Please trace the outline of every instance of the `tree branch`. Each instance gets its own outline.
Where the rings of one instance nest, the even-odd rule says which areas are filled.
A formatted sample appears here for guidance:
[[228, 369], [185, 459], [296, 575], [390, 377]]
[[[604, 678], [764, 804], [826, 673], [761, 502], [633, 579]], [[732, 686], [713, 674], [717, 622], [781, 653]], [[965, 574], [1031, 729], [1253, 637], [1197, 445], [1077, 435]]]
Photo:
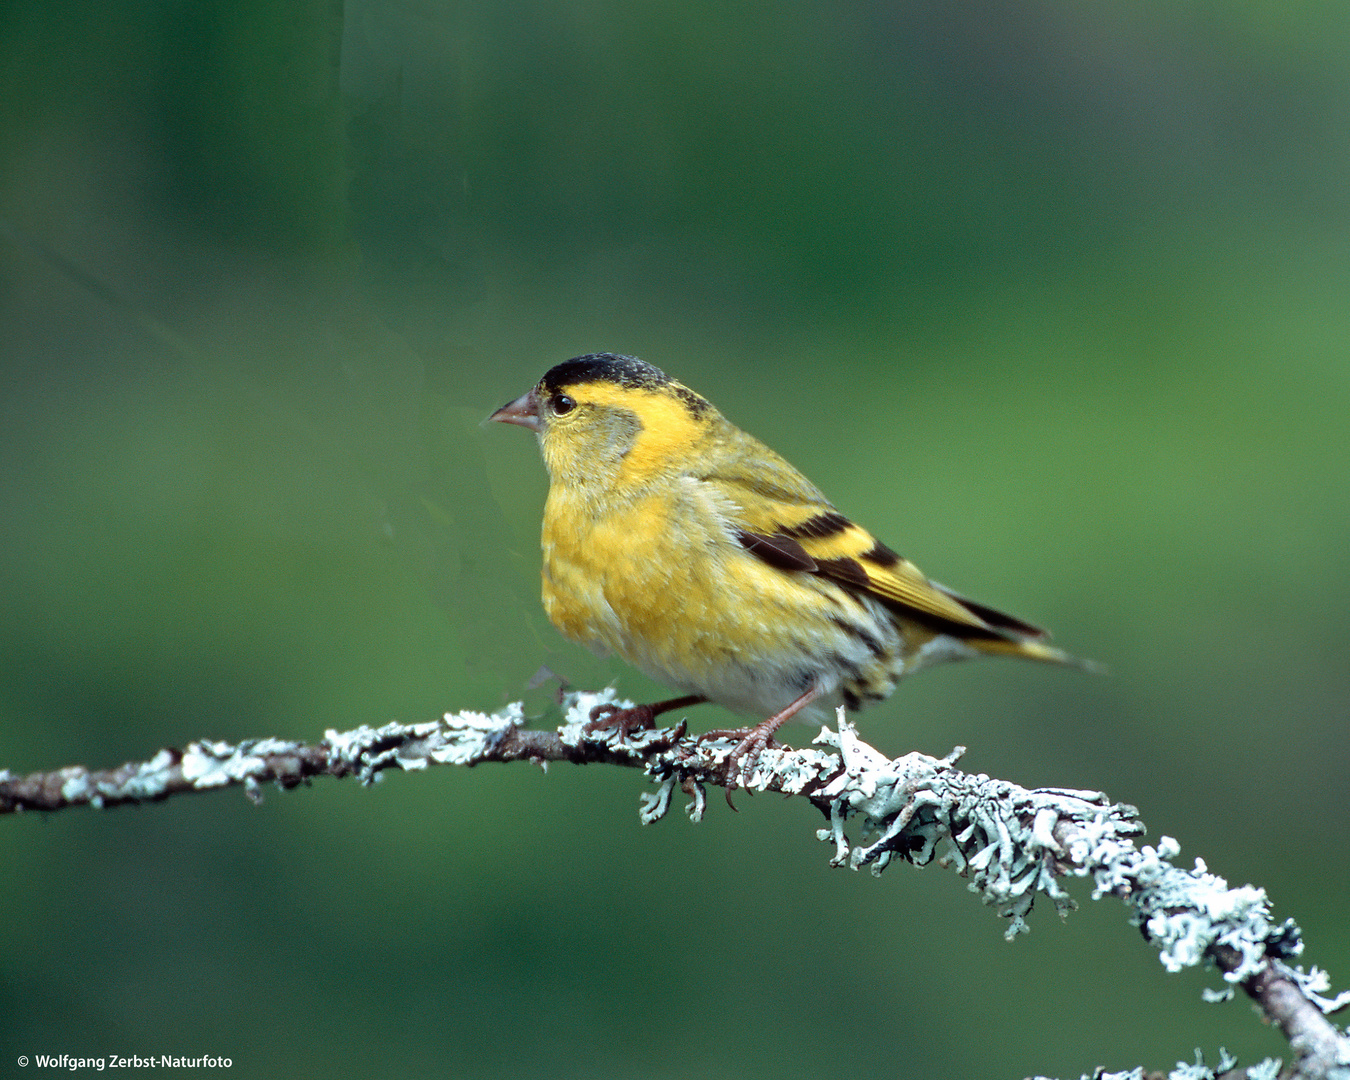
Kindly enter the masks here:
[[[1102, 793], [1058, 788], [1031, 789], [954, 768], [963, 747], [940, 759], [917, 753], [890, 760], [862, 741], [840, 711], [838, 733], [824, 729], [809, 749], [768, 748], [745, 780], [747, 788], [808, 797], [829, 822], [817, 835], [835, 848], [832, 865], [883, 871], [896, 856], [921, 866], [935, 859], [971, 880], [969, 886], [1008, 920], [1007, 938], [1024, 932], [1036, 894], [1046, 895], [1062, 915], [1076, 906], [1060, 881], [1069, 877], [1092, 877], [1094, 898], [1117, 896], [1170, 972], [1203, 963], [1218, 968], [1229, 988], [1206, 993], [1207, 1000], [1225, 1000], [1239, 984], [1289, 1040], [1296, 1060], [1281, 1072], [1273, 1061], [1240, 1069], [1226, 1056], [1216, 1072], [1199, 1063], [1172, 1071], [1175, 1080], [1213, 1080], [1217, 1075], [1288, 1080], [1350, 1080], [1350, 1039], [1326, 1018], [1350, 1003], [1350, 991], [1328, 999], [1325, 973], [1287, 965], [1304, 947], [1294, 920], [1272, 923], [1265, 891], [1251, 886], [1230, 887], [1198, 860], [1191, 871], [1172, 865], [1180, 845], [1164, 836], [1155, 847], [1134, 843], [1145, 831], [1134, 807], [1112, 802]], [[256, 800], [265, 781], [290, 789], [317, 776], [355, 776], [369, 785], [386, 770], [520, 760], [642, 767], [658, 788], [644, 796], [640, 819], [647, 824], [667, 815], [676, 786], [693, 798], [686, 811], [697, 821], [707, 809], [706, 786], [738, 787], [729, 758], [734, 741], [686, 737], [683, 726], [621, 736], [616, 730], [585, 731], [593, 707], [618, 703], [609, 689], [601, 694], [568, 694], [563, 725], [552, 731], [527, 729], [519, 702], [494, 715], [464, 712], [426, 723], [328, 732], [318, 745], [268, 738], [239, 743], [197, 742], [107, 771], [73, 767], [18, 778], [0, 770], [0, 813], [156, 801], [181, 793], [241, 785]], [[1143, 1077], [1140, 1070], [1099, 1077]], [[850, 820], [858, 826], [851, 841], [845, 830]]]

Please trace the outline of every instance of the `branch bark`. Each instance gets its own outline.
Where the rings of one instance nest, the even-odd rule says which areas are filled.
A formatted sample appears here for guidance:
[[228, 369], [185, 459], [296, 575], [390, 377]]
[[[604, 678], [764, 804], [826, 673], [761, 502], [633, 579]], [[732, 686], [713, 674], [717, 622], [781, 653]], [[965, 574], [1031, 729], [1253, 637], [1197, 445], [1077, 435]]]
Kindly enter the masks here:
[[[1288, 1080], [1350, 1080], [1350, 1038], [1327, 1018], [1350, 1003], [1350, 991], [1328, 999], [1325, 973], [1288, 965], [1304, 948], [1294, 920], [1272, 923], [1265, 891], [1251, 886], [1230, 887], [1198, 861], [1190, 871], [1172, 865], [1180, 845], [1164, 836], [1155, 847], [1135, 844], [1145, 830], [1134, 807], [1110, 801], [1103, 793], [1057, 788], [1032, 789], [954, 768], [963, 747], [942, 759], [915, 753], [891, 760], [860, 740], [840, 711], [838, 732], [823, 729], [812, 747], [796, 750], [774, 746], [761, 753], [744, 786], [809, 798], [829, 823], [816, 835], [836, 848], [831, 863], [882, 872], [896, 857], [922, 866], [935, 858], [958, 871], [1008, 921], [1007, 938], [1021, 934], [1038, 893], [1064, 914], [1077, 906], [1061, 884], [1068, 877], [1092, 877], [1094, 898], [1117, 896], [1169, 971], [1200, 964], [1216, 967], [1230, 986], [1225, 993], [1206, 992], [1210, 1000], [1224, 999], [1239, 984], [1289, 1040], [1295, 1060], [1282, 1070], [1270, 1060], [1241, 1069], [1225, 1057], [1215, 1072], [1199, 1063], [1172, 1071], [1174, 1080], [1213, 1080], [1217, 1075]], [[733, 740], [686, 737], [684, 726], [622, 735], [614, 730], [586, 731], [592, 708], [602, 704], [628, 705], [605, 693], [567, 695], [565, 721], [555, 730], [529, 729], [518, 702], [495, 715], [464, 712], [426, 723], [328, 732], [317, 745], [270, 738], [234, 743], [200, 741], [110, 770], [92, 771], [80, 766], [16, 777], [0, 770], [0, 813], [157, 801], [179, 794], [241, 785], [256, 800], [267, 781], [290, 789], [320, 776], [355, 776], [368, 785], [389, 769], [416, 770], [443, 763], [463, 766], [520, 761], [618, 765], [643, 769], [657, 789], [643, 796], [642, 821], [649, 824], [666, 815], [677, 787], [692, 798], [686, 812], [696, 821], [706, 812], [708, 785], [733, 790], [740, 771], [729, 762]], [[1141, 1078], [1142, 1070], [1113, 1074], [1098, 1070], [1098, 1077]]]

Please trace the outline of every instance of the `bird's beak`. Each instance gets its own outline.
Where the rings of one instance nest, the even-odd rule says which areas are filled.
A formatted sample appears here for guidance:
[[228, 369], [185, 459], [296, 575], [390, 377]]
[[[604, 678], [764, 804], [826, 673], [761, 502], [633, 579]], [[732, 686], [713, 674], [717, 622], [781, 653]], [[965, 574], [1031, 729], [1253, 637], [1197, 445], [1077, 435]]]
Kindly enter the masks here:
[[525, 427], [537, 433], [541, 430], [541, 424], [537, 396], [533, 389], [505, 405], [489, 416], [487, 420], [514, 424]]

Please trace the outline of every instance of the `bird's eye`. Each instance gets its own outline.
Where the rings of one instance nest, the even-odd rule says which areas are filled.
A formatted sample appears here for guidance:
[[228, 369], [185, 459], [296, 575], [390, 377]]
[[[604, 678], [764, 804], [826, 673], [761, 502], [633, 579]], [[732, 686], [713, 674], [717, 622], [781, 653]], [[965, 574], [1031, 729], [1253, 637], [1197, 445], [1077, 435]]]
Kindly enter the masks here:
[[576, 402], [567, 395], [559, 393], [554, 395], [551, 402], [553, 412], [557, 415], [563, 415], [572, 411], [576, 406]]

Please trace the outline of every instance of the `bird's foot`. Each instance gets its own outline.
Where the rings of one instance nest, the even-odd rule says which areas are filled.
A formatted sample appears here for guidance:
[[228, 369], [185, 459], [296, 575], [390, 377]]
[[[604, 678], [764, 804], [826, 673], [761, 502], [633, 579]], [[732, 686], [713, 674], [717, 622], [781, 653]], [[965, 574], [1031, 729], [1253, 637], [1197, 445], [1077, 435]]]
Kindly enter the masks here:
[[698, 738], [699, 743], [711, 739], [737, 740], [737, 744], [724, 761], [727, 803], [734, 809], [730, 794], [738, 787], [748, 787], [748, 781], [763, 751], [768, 748], [790, 749], [773, 737], [779, 724], [773, 723], [772, 718], [754, 726], [729, 729], [717, 729], [701, 734]]
[[[655, 727], [655, 718], [662, 713], [702, 703], [707, 700], [697, 694], [644, 705], [637, 705], [623, 708], [611, 703], [602, 704], [592, 708], [589, 721], [583, 728], [584, 734], [591, 734], [603, 730], [618, 730], [621, 739], [625, 739], [635, 732], [649, 730]], [[684, 724], [680, 723], [677, 739], [684, 734]]]
[[752, 727], [711, 731], [700, 737], [700, 741], [710, 738], [732, 738], [740, 740], [726, 760], [726, 795], [728, 804], [734, 810], [730, 795], [737, 785], [750, 789], [747, 782], [761, 754], [771, 744], [777, 749], [788, 749], [773, 739], [774, 734], [786, 721], [812, 702], [820, 695], [819, 687], [813, 684], [781, 710]]
[[623, 708], [613, 704], [602, 704], [591, 709], [590, 720], [583, 727], [584, 734], [591, 734], [603, 730], [618, 730], [621, 739], [626, 739], [636, 731], [649, 730], [655, 726], [655, 714], [651, 705], [639, 705]]

